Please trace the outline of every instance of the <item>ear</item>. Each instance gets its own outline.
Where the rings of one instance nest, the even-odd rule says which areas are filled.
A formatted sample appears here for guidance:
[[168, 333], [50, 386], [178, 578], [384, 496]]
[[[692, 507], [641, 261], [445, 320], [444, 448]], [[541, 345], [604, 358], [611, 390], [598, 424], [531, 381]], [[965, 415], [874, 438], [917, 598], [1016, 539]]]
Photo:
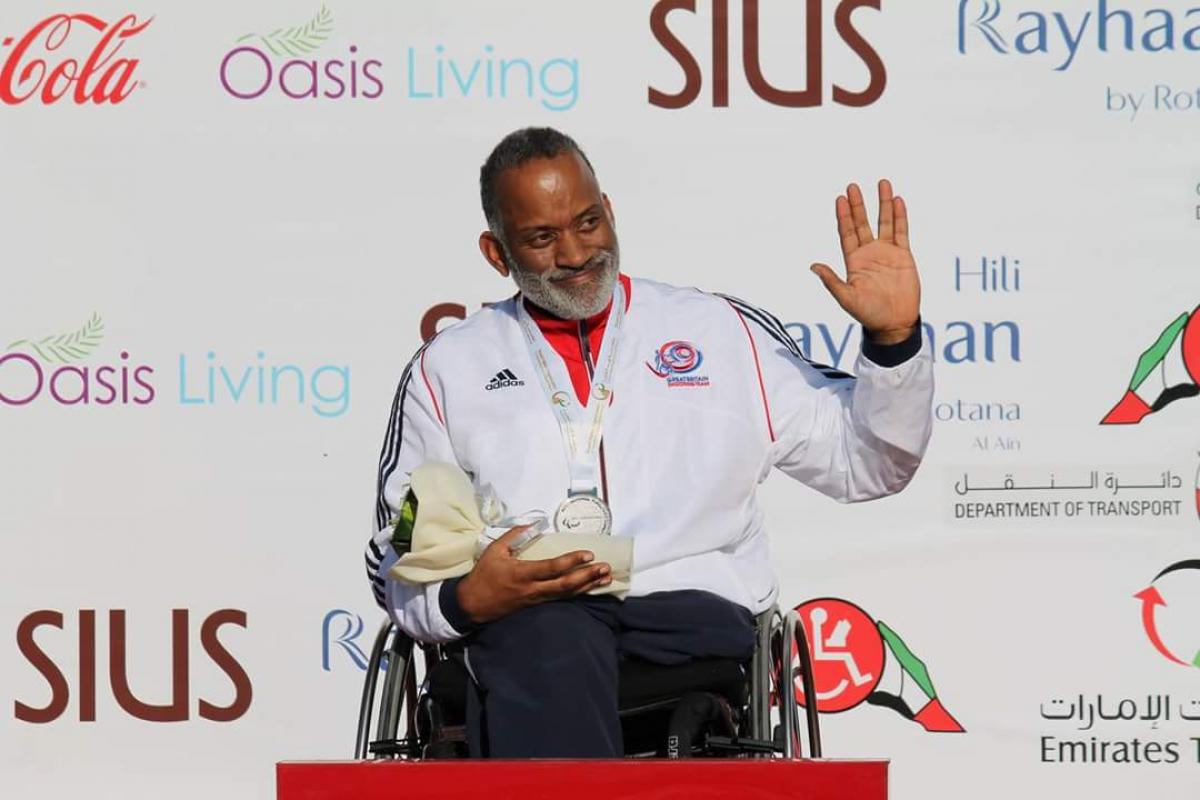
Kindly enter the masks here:
[[478, 242], [480, 252], [488, 263], [503, 277], [509, 277], [509, 270], [504, 259], [502, 246], [494, 234], [490, 230], [486, 230], [480, 234]]
[[615, 217], [610, 199], [606, 193], [602, 193], [602, 201], [608, 216], [610, 225], [615, 225]]

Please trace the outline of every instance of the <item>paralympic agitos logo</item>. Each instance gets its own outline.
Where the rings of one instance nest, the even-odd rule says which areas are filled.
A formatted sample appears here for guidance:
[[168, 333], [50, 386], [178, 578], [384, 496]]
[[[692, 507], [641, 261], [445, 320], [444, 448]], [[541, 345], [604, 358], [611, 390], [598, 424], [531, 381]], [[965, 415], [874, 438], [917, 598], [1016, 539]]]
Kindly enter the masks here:
[[[70, 14], [58, 13], [46, 17], [19, 37], [4, 35], [0, 40], [0, 57], [4, 58], [0, 71], [0, 101], [7, 105], [17, 105], [33, 98], [48, 106], [68, 96], [76, 105], [93, 104], [118, 104], [126, 100], [139, 84], [135, 77], [140, 60], [123, 53], [126, 43], [150, 25], [154, 18], [141, 20], [133, 13], [109, 21], [94, 15], [83, 13]], [[91, 50], [71, 49], [79, 41]]]

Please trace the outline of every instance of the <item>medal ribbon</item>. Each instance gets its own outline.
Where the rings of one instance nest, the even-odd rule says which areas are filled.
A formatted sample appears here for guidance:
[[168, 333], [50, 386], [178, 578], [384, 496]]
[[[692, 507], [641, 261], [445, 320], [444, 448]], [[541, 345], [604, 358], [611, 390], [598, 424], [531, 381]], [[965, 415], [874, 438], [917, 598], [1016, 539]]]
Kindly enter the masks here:
[[550, 346], [525, 307], [523, 296], [517, 300], [517, 314], [535, 370], [540, 377], [545, 396], [559, 427], [567, 459], [571, 483], [568, 495], [587, 494], [598, 495], [598, 453], [602, 437], [604, 416], [610, 404], [618, 349], [625, 315], [624, 289], [619, 279], [615, 284], [610, 314], [600, 347], [600, 360], [590, 387], [586, 407], [579, 403], [563, 360]]

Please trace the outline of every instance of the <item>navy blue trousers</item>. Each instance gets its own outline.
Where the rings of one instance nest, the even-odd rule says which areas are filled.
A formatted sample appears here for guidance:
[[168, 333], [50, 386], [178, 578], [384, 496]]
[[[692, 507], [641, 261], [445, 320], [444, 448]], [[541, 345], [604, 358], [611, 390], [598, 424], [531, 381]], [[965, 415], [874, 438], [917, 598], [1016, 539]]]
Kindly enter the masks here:
[[618, 711], [618, 664], [622, 658], [638, 658], [667, 666], [698, 658], [749, 659], [753, 654], [755, 635], [753, 617], [747, 609], [707, 592], [690, 590], [658, 593], [619, 601], [609, 597], [582, 597], [537, 604], [483, 626], [466, 640], [466, 661], [474, 679], [467, 703], [468, 741], [472, 757], [515, 758], [618, 758], [624, 754]]

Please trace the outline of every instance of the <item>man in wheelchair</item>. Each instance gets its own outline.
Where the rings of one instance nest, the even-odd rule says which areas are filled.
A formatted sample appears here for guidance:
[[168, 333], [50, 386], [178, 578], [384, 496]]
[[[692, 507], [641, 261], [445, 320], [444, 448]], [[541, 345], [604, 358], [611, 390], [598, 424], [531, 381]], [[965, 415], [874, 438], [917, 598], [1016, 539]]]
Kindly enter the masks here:
[[[410, 729], [424, 725], [421, 755], [453, 752], [445, 732], [465, 723], [470, 755], [478, 757], [619, 757], [626, 753], [689, 754], [701, 730], [709, 734], [710, 750], [740, 740], [742, 750], [779, 745], [768, 723], [771, 661], [782, 697], [791, 698], [791, 626], [773, 611], [777, 590], [755, 489], [773, 467], [841, 502], [861, 501], [900, 491], [914, 475], [931, 431], [932, 360], [919, 323], [919, 280], [908, 242], [907, 209], [885, 180], [879, 184], [878, 229], [872, 232], [861, 191], [854, 184], [834, 203], [847, 279], [820, 263], [812, 268], [842, 307], [864, 327], [855, 376], [808, 360], [775, 317], [740, 300], [628, 277], [621, 272], [613, 209], [582, 149], [570, 138], [552, 129], [524, 129], [504, 137], [484, 163], [479, 184], [487, 229], [479, 237], [480, 252], [499, 275], [512, 277], [521, 292], [444, 330], [420, 350], [401, 375], [380, 460], [374, 535], [366, 548], [367, 571], [376, 599], [399, 627], [391, 658], [404, 669], [388, 691], [409, 699]], [[552, 509], [556, 529], [632, 537], [633, 563], [627, 597], [608, 595], [612, 570], [586, 550], [540, 560], [521, 560], [513, 548], [524, 531], [516, 526], [486, 548], [465, 575], [415, 586], [388, 575], [398, 558], [389, 541], [414, 469], [431, 460], [459, 465], [478, 486], [490, 486], [511, 509]], [[427, 652], [427, 690], [417, 710], [412, 640]], [[784, 713], [780, 747], [792, 753], [794, 720]], [[622, 720], [655, 718], [661, 723], [623, 729]]]

